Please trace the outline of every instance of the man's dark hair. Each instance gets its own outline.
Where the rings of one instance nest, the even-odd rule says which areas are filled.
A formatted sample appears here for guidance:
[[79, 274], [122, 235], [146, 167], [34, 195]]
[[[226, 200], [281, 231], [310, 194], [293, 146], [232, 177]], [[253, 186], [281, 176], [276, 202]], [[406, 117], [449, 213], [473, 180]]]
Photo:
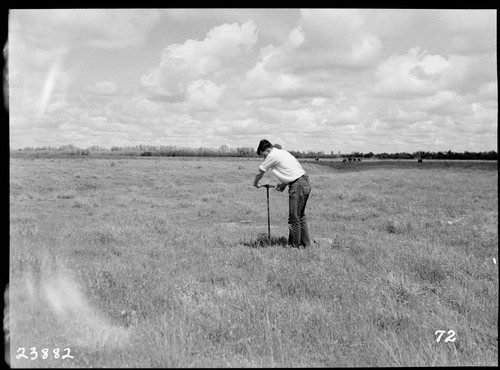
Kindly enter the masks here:
[[261, 153], [269, 148], [273, 148], [273, 146], [268, 140], [264, 139], [262, 140], [261, 140], [257, 149], [257, 155], [260, 155]]

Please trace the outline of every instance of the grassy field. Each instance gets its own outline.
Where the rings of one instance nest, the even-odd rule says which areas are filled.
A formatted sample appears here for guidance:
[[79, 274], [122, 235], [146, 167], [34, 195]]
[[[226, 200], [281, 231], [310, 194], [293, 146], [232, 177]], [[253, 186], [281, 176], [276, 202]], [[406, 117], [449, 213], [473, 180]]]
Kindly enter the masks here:
[[[258, 247], [267, 232], [266, 190], [251, 187], [259, 159], [108, 158], [30, 159], [10, 158], [10, 270], [8, 323], [12, 367], [276, 367], [431, 366], [498, 365], [498, 264], [498, 174], [497, 163], [386, 161], [352, 163], [303, 161], [313, 186], [307, 209], [311, 237], [319, 241], [306, 250], [284, 248], [280, 243], [287, 235], [288, 194], [270, 191], [271, 233], [277, 245]], [[267, 173], [264, 181], [276, 183]]]

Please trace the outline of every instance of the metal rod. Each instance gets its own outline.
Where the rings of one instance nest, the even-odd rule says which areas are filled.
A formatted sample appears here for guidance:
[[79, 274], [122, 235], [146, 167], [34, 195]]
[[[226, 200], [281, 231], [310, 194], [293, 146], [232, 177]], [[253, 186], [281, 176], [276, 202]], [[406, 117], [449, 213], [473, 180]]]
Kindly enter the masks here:
[[268, 238], [269, 242], [271, 240], [270, 225], [270, 218], [269, 199], [269, 188], [276, 188], [276, 185], [266, 184], [261, 186], [267, 187], [266, 188], [267, 194], [267, 207], [268, 225]]
[[269, 201], [269, 186], [266, 187], [267, 193], [267, 206], [268, 224], [268, 238], [269, 242], [271, 240], [270, 231], [270, 218]]

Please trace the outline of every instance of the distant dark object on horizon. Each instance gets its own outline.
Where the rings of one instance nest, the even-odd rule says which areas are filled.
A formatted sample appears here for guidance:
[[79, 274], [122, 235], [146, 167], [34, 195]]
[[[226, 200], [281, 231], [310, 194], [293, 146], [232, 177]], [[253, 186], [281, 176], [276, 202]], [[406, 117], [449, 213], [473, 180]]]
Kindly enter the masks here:
[[418, 159], [418, 163], [422, 163], [424, 161], [422, 159]]

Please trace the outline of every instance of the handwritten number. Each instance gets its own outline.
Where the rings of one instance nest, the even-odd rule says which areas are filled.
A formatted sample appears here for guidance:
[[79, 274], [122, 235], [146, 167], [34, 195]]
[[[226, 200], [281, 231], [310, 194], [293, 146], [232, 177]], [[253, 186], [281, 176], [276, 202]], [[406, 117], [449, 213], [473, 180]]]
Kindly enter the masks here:
[[36, 347], [32, 347], [31, 350], [30, 354], [35, 356], [31, 358], [31, 360], [35, 360], [38, 356], [38, 354], [36, 350]]
[[455, 336], [455, 332], [453, 330], [449, 330], [448, 332], [449, 336], [445, 339], [445, 342], [455, 342], [456, 338]]
[[[455, 342], [456, 338], [456, 334], [454, 330], [449, 330], [447, 333], [448, 335], [445, 340], [445, 342]], [[439, 342], [440, 342], [442, 335], [447, 331], [443, 330], [438, 330], [433, 334], [437, 335], [437, 337], [436, 341]], [[438, 334], [439, 332], [439, 336]]]
[[437, 342], [440, 342], [440, 340], [442, 336], [445, 332], [444, 330], [437, 330], [435, 333], [436, 336], [439, 332], [440, 334], [438, 335]]
[[62, 358], [62, 359], [69, 358], [74, 358], [74, 357], [70, 355], [70, 348], [65, 348], [64, 351], [67, 351], [67, 354], [63, 355]]
[[[31, 352], [29, 354], [31, 355], [30, 359], [25, 353], [26, 351], [24, 347], [19, 347], [17, 351], [16, 359], [20, 359], [22, 358], [34, 360], [39, 357], [36, 347], [30, 347]], [[69, 358], [74, 358], [70, 353], [72, 349], [68, 348], [63, 349], [66, 353], [61, 357], [60, 349], [55, 347], [52, 351], [54, 360], [60, 358], [64, 359]], [[43, 348], [41, 352], [40, 358], [45, 360], [49, 357], [50, 353], [50, 348]]]
[[23, 357], [27, 359], [29, 358], [24, 354], [25, 350], [23, 347], [21, 347], [16, 351], [18, 352], [22, 351], [21, 352], [20, 354], [16, 355], [16, 359], [19, 359]]

